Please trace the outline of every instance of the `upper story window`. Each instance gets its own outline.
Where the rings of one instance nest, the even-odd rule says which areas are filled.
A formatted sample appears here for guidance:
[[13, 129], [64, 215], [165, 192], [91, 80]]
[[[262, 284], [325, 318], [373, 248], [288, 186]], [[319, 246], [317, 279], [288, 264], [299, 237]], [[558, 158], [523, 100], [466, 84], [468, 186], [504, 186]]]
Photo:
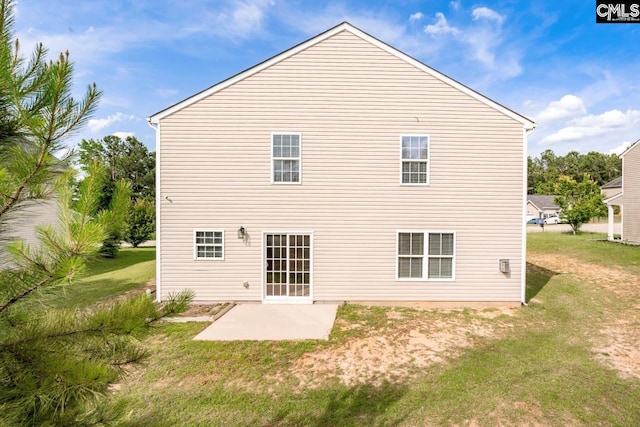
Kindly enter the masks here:
[[272, 182], [277, 183], [301, 183], [301, 134], [272, 134]]
[[199, 260], [209, 259], [212, 260], [224, 260], [224, 231], [204, 230], [198, 230], [194, 232], [194, 259]]
[[409, 136], [401, 136], [401, 161], [402, 175], [401, 180], [402, 184], [410, 184], [425, 185], [429, 183], [429, 137], [425, 135]]

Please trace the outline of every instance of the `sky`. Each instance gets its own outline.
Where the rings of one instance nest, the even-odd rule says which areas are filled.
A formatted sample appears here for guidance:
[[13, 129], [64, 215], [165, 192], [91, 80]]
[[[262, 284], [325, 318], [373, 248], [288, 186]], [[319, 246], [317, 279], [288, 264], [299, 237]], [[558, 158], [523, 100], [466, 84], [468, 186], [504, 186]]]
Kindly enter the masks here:
[[66, 141], [72, 147], [83, 139], [98, 139], [107, 135], [134, 136], [155, 151], [155, 131], [146, 124], [149, 116], [345, 21], [501, 104], [536, 121], [537, 127], [528, 140], [529, 155], [537, 156], [547, 148], [562, 156], [573, 149], [581, 153], [592, 151], [618, 154], [640, 137], [640, 23], [596, 24], [596, 8], [594, 0], [539, 1], [495, 0], [480, 1], [400, 0], [390, 1], [368, 0], [323, 1], [285, 0], [17, 0], [14, 33], [19, 40], [23, 56], [29, 56], [36, 43], [42, 42], [53, 57], [67, 50], [75, 65], [74, 96], [80, 97], [94, 81], [103, 92], [100, 104], [87, 126]]

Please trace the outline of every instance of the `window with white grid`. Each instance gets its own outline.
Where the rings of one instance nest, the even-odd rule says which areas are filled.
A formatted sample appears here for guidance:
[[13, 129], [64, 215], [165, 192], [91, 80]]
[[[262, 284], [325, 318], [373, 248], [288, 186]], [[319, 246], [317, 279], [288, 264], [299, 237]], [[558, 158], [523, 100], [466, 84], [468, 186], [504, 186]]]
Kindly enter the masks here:
[[397, 278], [404, 280], [454, 280], [455, 266], [455, 234], [451, 232], [399, 232], [397, 242]]
[[419, 135], [415, 136], [401, 136], [401, 182], [404, 184], [425, 185], [429, 183], [429, 137], [425, 135]]
[[194, 258], [197, 260], [224, 260], [224, 232], [219, 230], [198, 230], [194, 232]]
[[301, 183], [301, 134], [272, 134], [272, 181], [275, 183]]

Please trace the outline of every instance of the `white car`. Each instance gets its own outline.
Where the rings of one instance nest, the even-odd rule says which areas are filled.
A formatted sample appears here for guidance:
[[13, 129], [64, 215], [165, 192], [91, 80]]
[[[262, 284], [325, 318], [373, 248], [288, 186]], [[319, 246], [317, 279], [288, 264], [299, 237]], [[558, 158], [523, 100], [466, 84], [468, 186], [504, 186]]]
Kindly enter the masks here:
[[558, 224], [562, 223], [562, 222], [561, 218], [557, 215], [552, 215], [544, 219], [545, 224]]

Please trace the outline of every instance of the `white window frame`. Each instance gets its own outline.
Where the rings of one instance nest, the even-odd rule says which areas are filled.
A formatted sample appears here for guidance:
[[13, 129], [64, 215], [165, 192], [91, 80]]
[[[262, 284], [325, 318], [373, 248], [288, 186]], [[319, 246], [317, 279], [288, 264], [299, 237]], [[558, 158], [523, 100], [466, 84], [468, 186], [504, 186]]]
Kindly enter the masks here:
[[[225, 253], [225, 235], [224, 230], [216, 229], [193, 229], [193, 254], [194, 260], [213, 261], [224, 261]], [[206, 232], [221, 233], [221, 243], [219, 244], [214, 243], [210, 244], [197, 244], [197, 233], [204, 233]], [[220, 247], [222, 255], [219, 257], [198, 257], [198, 246], [216, 247]], [[215, 239], [215, 233], [214, 236]]]
[[[285, 131], [281, 132], [272, 132], [271, 135], [270, 147], [271, 167], [270, 173], [271, 177], [271, 183], [278, 185], [300, 185], [302, 182], [302, 134], [298, 132], [292, 132]], [[297, 136], [299, 143], [298, 157], [274, 157], [274, 136], [282, 136], [286, 135], [291, 136]], [[298, 161], [298, 181], [275, 181], [275, 160], [281, 160]]]
[[[431, 142], [429, 134], [404, 134], [400, 136], [399, 152], [400, 160], [400, 184], [404, 186], [430, 186], [430, 177], [431, 155]], [[412, 137], [427, 138], [427, 159], [405, 159], [403, 156], [403, 139], [407, 137]], [[403, 181], [403, 165], [406, 163], [422, 163], [426, 163], [426, 182], [422, 183], [412, 183]]]
[[[456, 271], [457, 237], [456, 232], [447, 230], [398, 230], [396, 233], [396, 281], [405, 281], [422, 282], [427, 281], [431, 282], [450, 281], [455, 281], [456, 275]], [[400, 277], [399, 272], [400, 255], [399, 236], [403, 233], [423, 233], [423, 239], [422, 272], [423, 276], [419, 278]], [[438, 255], [429, 255], [429, 234], [449, 234], [453, 235], [453, 254], [444, 256]], [[448, 278], [429, 278], [429, 258], [452, 258], [452, 277]]]

